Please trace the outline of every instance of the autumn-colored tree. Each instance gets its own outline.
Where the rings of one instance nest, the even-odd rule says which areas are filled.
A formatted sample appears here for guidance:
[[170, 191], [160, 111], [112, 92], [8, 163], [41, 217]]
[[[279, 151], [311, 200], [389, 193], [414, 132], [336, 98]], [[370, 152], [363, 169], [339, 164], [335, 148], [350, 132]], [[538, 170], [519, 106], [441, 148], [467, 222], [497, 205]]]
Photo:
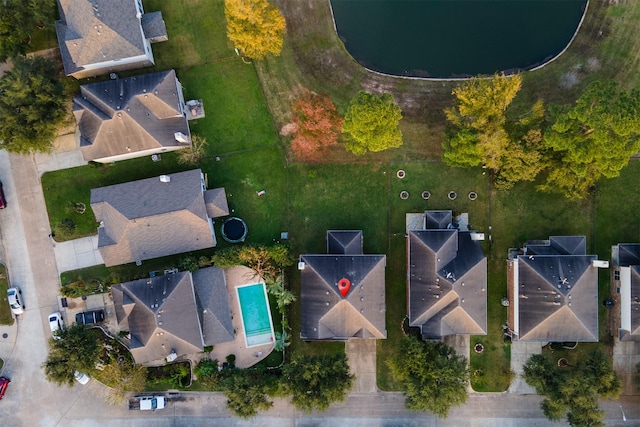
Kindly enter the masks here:
[[281, 53], [286, 26], [285, 20], [277, 7], [271, 4], [266, 0], [225, 0], [225, 14], [227, 22], [227, 37], [243, 55], [253, 59], [262, 60], [270, 53], [277, 56]]
[[192, 134], [191, 141], [191, 146], [179, 150], [177, 160], [179, 164], [188, 165], [196, 165], [203, 159], [206, 154], [206, 148], [207, 142], [206, 138], [195, 135]]
[[544, 115], [544, 108], [542, 102], [535, 103], [531, 109], [517, 120], [508, 120], [507, 110], [521, 87], [521, 78], [518, 74], [510, 77], [497, 74], [487, 79], [473, 78], [453, 90], [456, 101], [455, 107], [445, 110], [445, 114], [450, 124], [444, 144], [444, 161], [451, 166], [465, 167], [482, 165], [491, 171], [497, 188], [510, 188], [516, 181], [533, 180], [547, 164], [543, 155], [541, 147], [542, 133], [540, 129]]
[[328, 96], [322, 96], [308, 92], [293, 104], [292, 109], [294, 115], [293, 120], [297, 128], [296, 132], [291, 142], [291, 148], [298, 158], [306, 160], [314, 160], [325, 154], [328, 147], [337, 144], [340, 131], [342, 127], [343, 119], [338, 113], [335, 105]]
[[402, 134], [398, 126], [399, 122], [402, 118], [401, 108], [396, 104], [392, 95], [388, 93], [379, 96], [361, 91], [352, 99], [344, 120], [342, 131], [346, 139], [345, 149], [361, 156], [368, 151], [376, 152], [385, 150], [389, 148], [396, 148], [402, 145]]
[[551, 169], [544, 184], [538, 187], [545, 191], [560, 192], [570, 199], [579, 199], [585, 197], [601, 177], [611, 178], [619, 175], [620, 171], [640, 149], [640, 90], [635, 89], [628, 93], [620, 88], [615, 81], [598, 81], [589, 85], [573, 107], [568, 106], [556, 107], [551, 110], [553, 125], [545, 132], [543, 142], [545, 146], [553, 152]]

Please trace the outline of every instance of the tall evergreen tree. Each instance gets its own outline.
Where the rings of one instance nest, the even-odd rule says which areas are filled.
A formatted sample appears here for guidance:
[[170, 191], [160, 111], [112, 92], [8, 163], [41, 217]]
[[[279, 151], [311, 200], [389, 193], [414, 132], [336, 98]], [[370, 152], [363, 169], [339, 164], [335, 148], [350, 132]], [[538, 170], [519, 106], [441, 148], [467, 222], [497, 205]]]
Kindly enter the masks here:
[[49, 61], [41, 57], [17, 57], [14, 62], [14, 67], [0, 78], [0, 135], [1, 147], [9, 151], [18, 153], [49, 152], [58, 127], [67, 116], [67, 101], [62, 83], [56, 79], [54, 65]]

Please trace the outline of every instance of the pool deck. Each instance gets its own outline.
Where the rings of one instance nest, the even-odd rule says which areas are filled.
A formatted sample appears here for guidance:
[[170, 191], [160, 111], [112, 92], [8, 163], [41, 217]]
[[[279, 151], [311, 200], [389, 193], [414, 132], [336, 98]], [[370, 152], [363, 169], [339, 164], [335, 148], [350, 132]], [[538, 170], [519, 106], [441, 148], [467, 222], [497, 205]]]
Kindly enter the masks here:
[[255, 271], [245, 267], [235, 267], [225, 270], [225, 275], [227, 287], [227, 291], [232, 318], [232, 323], [236, 333], [235, 340], [227, 343], [216, 344], [209, 356], [209, 358], [223, 363], [228, 355], [233, 354], [236, 356], [235, 365], [239, 368], [247, 368], [252, 366], [268, 356], [273, 351], [274, 343], [269, 343], [248, 348], [245, 343], [245, 336], [242, 324], [240, 308], [237, 297], [236, 287], [249, 284], [264, 283]]

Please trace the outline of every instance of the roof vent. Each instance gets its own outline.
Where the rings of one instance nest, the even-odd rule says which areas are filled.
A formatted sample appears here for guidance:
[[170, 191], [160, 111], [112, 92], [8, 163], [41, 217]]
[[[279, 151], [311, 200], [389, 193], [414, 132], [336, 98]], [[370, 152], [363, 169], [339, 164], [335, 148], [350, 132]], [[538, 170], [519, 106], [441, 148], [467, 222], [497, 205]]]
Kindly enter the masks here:
[[170, 177], [167, 175], [160, 175], [159, 180], [164, 183], [169, 183], [170, 181]]

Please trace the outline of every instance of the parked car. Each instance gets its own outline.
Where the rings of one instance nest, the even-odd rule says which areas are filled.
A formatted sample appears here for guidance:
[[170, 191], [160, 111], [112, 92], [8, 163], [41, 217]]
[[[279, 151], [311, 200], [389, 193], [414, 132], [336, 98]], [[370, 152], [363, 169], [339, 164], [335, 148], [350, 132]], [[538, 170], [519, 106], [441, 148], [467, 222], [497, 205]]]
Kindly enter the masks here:
[[74, 377], [76, 381], [78, 381], [81, 385], [85, 385], [90, 381], [90, 377], [88, 375], [78, 371], [75, 371], [74, 373]]
[[98, 323], [104, 321], [105, 317], [104, 310], [100, 309], [101, 310], [96, 310], [88, 311], [76, 314], [76, 324], [93, 324]]
[[6, 199], [3, 190], [2, 182], [0, 182], [0, 209], [2, 209], [6, 208]]
[[51, 313], [48, 318], [50, 327], [52, 334], [53, 339], [60, 339], [57, 332], [64, 329], [64, 325], [62, 316], [60, 312]]
[[17, 287], [13, 287], [8, 289], [7, 293], [8, 297], [8, 301], [12, 312], [16, 315], [22, 314], [24, 312], [25, 306], [22, 299], [22, 294], [21, 290]]
[[10, 382], [10, 380], [5, 377], [0, 377], [0, 401], [4, 396], [5, 394], [7, 389]]

